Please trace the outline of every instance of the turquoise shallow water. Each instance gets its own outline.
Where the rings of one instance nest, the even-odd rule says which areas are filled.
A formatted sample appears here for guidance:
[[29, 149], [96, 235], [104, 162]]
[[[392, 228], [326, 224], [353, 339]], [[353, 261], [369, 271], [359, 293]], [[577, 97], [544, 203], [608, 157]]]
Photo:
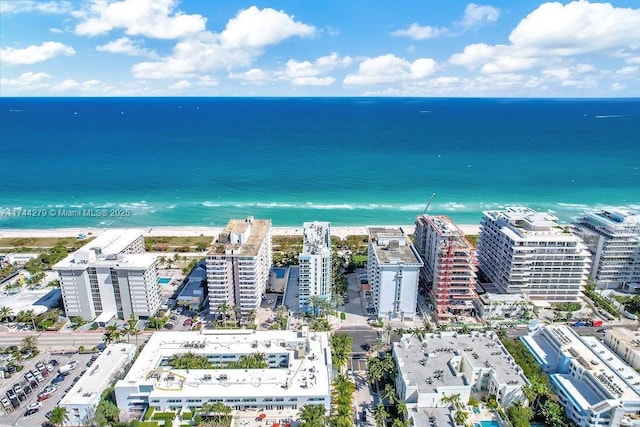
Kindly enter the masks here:
[[577, 100], [459, 99], [284, 98], [0, 98], [0, 164], [4, 166], [0, 191], [0, 227], [9, 228], [192, 225], [222, 226], [232, 217], [271, 218], [275, 226], [294, 226], [310, 220], [327, 220], [336, 225], [412, 223], [433, 192], [437, 194], [428, 212], [449, 215], [461, 223], [478, 223], [483, 210], [519, 204], [554, 212], [565, 222], [585, 209], [600, 206], [640, 207], [640, 99]]

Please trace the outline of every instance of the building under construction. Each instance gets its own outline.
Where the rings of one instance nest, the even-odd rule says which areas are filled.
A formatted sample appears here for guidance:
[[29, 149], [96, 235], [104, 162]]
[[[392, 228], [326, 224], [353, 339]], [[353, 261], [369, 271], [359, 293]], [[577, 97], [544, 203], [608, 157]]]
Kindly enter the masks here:
[[416, 221], [416, 227], [414, 235], [415, 245], [424, 263], [420, 277], [421, 286], [425, 289], [432, 301], [439, 320], [455, 320], [454, 316], [475, 316], [475, 310], [473, 300], [477, 298], [476, 286], [476, 274], [477, 266], [475, 249], [467, 239], [461, 229], [446, 216], [437, 216], [419, 215]]

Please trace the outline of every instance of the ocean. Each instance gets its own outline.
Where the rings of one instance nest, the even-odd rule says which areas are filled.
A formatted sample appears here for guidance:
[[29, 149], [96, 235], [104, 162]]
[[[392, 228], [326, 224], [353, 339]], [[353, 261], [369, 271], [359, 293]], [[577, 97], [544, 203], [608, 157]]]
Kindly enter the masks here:
[[76, 227], [175, 226], [222, 226], [231, 218], [255, 217], [272, 219], [274, 226], [297, 226], [308, 220], [331, 221], [333, 225], [410, 224], [424, 210], [432, 194], [436, 194], [427, 212], [448, 215], [461, 224], [479, 224], [483, 211], [518, 205], [553, 212], [564, 223], [588, 209], [613, 206], [640, 209], [640, 99], [489, 99], [385, 98], [0, 98], [0, 228], [11, 229]]

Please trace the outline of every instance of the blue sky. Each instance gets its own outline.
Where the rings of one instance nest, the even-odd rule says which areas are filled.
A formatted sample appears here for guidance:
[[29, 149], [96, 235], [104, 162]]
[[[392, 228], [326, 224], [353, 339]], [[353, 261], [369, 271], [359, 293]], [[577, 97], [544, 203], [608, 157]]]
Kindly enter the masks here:
[[637, 0], [551, 2], [507, 0], [472, 3], [454, 0], [326, 0], [252, 1], [170, 0], [59, 1], [0, 0], [0, 96], [408, 96], [513, 97], [640, 97], [640, 5]]

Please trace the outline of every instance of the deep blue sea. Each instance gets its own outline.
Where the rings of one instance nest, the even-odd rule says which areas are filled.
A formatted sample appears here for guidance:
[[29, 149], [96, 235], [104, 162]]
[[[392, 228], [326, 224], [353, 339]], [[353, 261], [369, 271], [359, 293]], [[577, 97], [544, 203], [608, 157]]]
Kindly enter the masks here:
[[[449, 215], [459, 223], [478, 224], [482, 211], [516, 204], [553, 212], [565, 223], [586, 209], [608, 206], [640, 207], [640, 99], [583, 100], [380, 98], [0, 98], [0, 228], [21, 228], [189, 225], [222, 226], [231, 218], [271, 218], [275, 226], [296, 226], [307, 220], [331, 221], [334, 225], [409, 224], [422, 212], [432, 193], [436, 193], [428, 213]], [[98, 208], [112, 210], [98, 217]]]

